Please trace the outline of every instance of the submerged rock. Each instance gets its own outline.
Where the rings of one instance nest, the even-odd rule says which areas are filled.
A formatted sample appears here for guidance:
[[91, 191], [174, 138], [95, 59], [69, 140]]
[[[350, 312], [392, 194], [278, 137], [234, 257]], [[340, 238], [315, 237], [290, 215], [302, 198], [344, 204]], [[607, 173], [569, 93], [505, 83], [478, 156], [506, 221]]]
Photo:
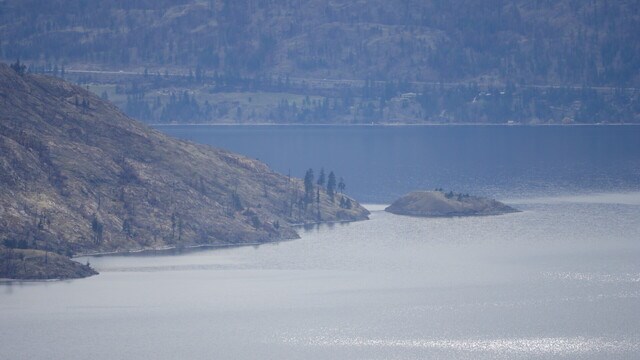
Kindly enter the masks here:
[[478, 216], [495, 215], [517, 212], [520, 211], [493, 199], [467, 195], [450, 193], [445, 193], [441, 191], [416, 191], [406, 194], [397, 200], [384, 210], [388, 212], [399, 215], [430, 217]]

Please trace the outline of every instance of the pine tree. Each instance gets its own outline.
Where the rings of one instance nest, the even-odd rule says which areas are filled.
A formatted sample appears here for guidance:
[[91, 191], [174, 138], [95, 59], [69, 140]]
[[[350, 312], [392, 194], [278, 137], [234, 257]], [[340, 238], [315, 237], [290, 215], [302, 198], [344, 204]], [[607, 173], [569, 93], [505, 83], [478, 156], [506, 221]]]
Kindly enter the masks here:
[[324, 187], [326, 179], [325, 178], [325, 173], [324, 168], [321, 168], [320, 172], [318, 177], [317, 184], [319, 187]]
[[307, 204], [313, 201], [314, 189], [314, 174], [312, 169], [308, 169], [305, 175], [304, 181], [305, 191], [305, 201]]
[[17, 72], [20, 76], [23, 76], [25, 74], [26, 66], [23, 64], [21, 64], [19, 59], [17, 59], [16, 63], [12, 63], [10, 66], [13, 70]]
[[334, 197], [336, 188], [336, 179], [335, 175], [333, 171], [332, 170], [329, 174], [328, 178], [327, 187], [327, 193], [331, 199], [332, 203], [334, 201]]

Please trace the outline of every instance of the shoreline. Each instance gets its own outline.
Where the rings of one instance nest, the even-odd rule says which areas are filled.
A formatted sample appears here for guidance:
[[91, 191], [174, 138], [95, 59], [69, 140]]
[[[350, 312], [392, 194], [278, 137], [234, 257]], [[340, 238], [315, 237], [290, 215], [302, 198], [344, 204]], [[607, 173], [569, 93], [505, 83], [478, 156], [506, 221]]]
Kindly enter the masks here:
[[[169, 253], [176, 250], [180, 251], [184, 250], [189, 251], [194, 251], [210, 249], [215, 249], [239, 247], [250, 246], [257, 246], [278, 243], [288, 241], [292, 241], [300, 239], [299, 234], [297, 238], [286, 238], [276, 239], [272, 241], [261, 242], [243, 243], [206, 244], [179, 246], [166, 246], [154, 248], [147, 248], [117, 251], [112, 251], [85, 253], [80, 253], [70, 258], [74, 261], [79, 258], [110, 256], [123, 256], [150, 253]], [[343, 224], [361, 221], [365, 221], [370, 219], [361, 219], [359, 220], [344, 220], [330, 221], [290, 224], [295, 229], [303, 229], [309, 226], [317, 226], [337, 224]]]
[[143, 123], [146, 125], [154, 128], [165, 127], [178, 127], [182, 126], [189, 127], [259, 127], [597, 127], [640, 126], [640, 123], [584, 124], [524, 124], [520, 123], [510, 124], [488, 124], [466, 123], [449, 124], [435, 123], [387, 123], [365, 124], [319, 124], [271, 123], [243, 123], [239, 124], [231, 123]]
[[[281, 242], [299, 240], [300, 236], [297, 237], [276, 239], [272, 241], [245, 243], [204, 244], [181, 246], [165, 246], [154, 248], [146, 248], [117, 251], [111, 251], [84, 253], [80, 253], [67, 259], [75, 262], [80, 263], [79, 259], [84, 258], [112, 256], [124, 256], [139, 255], [143, 256], [147, 255], [152, 256], [171, 256], [178, 255], [183, 251], [193, 252], [203, 250], [241, 247], [248, 246], [256, 246], [281, 243]], [[0, 278], [0, 284], [9, 284], [26, 282], [33, 283], [55, 282], [80, 279], [96, 276], [100, 274], [97, 270], [92, 267], [90, 268], [98, 273], [89, 276], [74, 278], [27, 279], [13, 278]], [[303, 229], [309, 226], [317, 226], [337, 224], [344, 224], [359, 221], [370, 220], [368, 219], [351, 220], [331, 221], [304, 223], [292, 224], [293, 229]]]
[[[4, 278], [0, 278], [0, 285], [4, 284], [27, 283], [32, 283], [53, 282], [68, 281], [82, 279], [87, 278], [89, 277], [85, 277], [83, 278], [65, 278], [43, 279], [22, 279]], [[93, 276], [88, 276], [90, 277], [95, 276], [97, 275], [91, 275]]]
[[81, 258], [111, 256], [123, 256], [150, 253], [167, 253], [178, 250], [191, 250], [195, 251], [199, 249], [216, 248], [226, 248], [248, 246], [255, 246], [283, 241], [294, 240], [296, 239], [279, 239], [279, 240], [267, 242], [259, 243], [228, 244], [206, 244], [182, 246], [168, 246], [153, 248], [148, 248], [128, 250], [118, 251], [112, 251], [89, 253], [83, 253], [75, 255], [70, 259], [74, 260]]
[[79, 264], [83, 264], [79, 259], [86, 259], [89, 266], [95, 273], [88, 276], [64, 278], [32, 279], [12, 278], [0, 278], [0, 284], [9, 284], [27, 282], [33, 283], [50, 282], [54, 282], [92, 277], [100, 274], [97, 270], [90, 266], [90, 261], [86, 258], [113, 256], [133, 256], [137, 255], [144, 256], [172, 256], [179, 255], [183, 252], [194, 252], [199, 251], [250, 246], [257, 246], [271, 244], [276, 244], [287, 241], [300, 240], [300, 236], [297, 230], [304, 229], [310, 226], [314, 227], [319, 226], [337, 224], [344, 224], [359, 221], [369, 220], [369, 217], [362, 219], [313, 222], [290, 224], [296, 231], [296, 237], [284, 238], [280, 238], [269, 241], [260, 242], [240, 243], [202, 244], [180, 246], [170, 245], [152, 248], [143, 248], [126, 250], [102, 251], [79, 253], [66, 259]]

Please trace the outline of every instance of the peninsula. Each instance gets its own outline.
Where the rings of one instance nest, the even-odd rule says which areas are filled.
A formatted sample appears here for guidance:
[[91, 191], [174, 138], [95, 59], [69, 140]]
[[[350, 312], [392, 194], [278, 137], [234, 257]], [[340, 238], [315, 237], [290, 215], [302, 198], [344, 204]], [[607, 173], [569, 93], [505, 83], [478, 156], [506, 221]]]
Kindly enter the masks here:
[[446, 193], [440, 190], [433, 191], [417, 191], [406, 194], [391, 204], [385, 211], [399, 215], [426, 217], [445, 217], [468, 216], [476, 216], [497, 215], [516, 212], [519, 211], [496, 200], [464, 194], [456, 194], [452, 192]]
[[175, 247], [255, 244], [299, 237], [294, 226], [309, 223], [364, 220], [368, 218], [368, 211], [346, 195], [322, 186], [314, 187], [313, 197], [305, 196], [304, 181], [276, 173], [259, 161], [227, 151], [172, 138], [127, 117], [118, 108], [83, 88], [54, 77], [30, 74], [18, 63], [10, 67], [0, 63], [0, 278], [71, 278], [94, 274], [86, 265], [78, 266], [70, 263], [73, 255]]

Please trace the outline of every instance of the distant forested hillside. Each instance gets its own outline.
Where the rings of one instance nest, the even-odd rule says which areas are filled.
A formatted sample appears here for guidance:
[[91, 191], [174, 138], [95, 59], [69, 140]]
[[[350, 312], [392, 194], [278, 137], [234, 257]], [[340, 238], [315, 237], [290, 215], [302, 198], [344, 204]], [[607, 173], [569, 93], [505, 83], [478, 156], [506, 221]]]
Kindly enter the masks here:
[[[129, 70], [167, 76], [175, 72], [203, 80], [223, 77], [236, 83], [250, 80], [253, 84], [278, 77], [283, 84], [307, 88], [302, 94], [291, 87], [277, 90], [305, 95], [319, 95], [328, 117], [367, 121], [387, 121], [385, 116], [419, 121], [445, 117], [448, 121], [462, 121], [462, 117], [451, 114], [461, 106], [451, 107], [452, 99], [464, 92], [473, 93], [471, 99], [467, 95], [462, 101], [468, 106], [481, 93], [506, 92], [507, 87], [523, 90], [512, 94], [520, 99], [529, 96], [539, 100], [534, 103], [500, 101], [505, 112], [499, 121], [525, 120], [553, 115], [556, 121], [566, 118], [575, 120], [590, 108], [596, 109], [595, 115], [583, 114], [588, 119], [637, 121], [637, 93], [626, 89], [640, 87], [640, 2], [633, 0], [482, 0], [210, 0], [103, 0], [0, 0], [0, 57], [9, 60], [20, 59], [56, 72], [66, 68]], [[393, 82], [395, 88], [420, 95], [429, 94], [429, 99], [408, 104], [419, 107], [417, 111], [398, 110], [377, 98], [371, 103], [347, 100], [344, 110], [339, 103], [346, 98], [339, 89], [363, 90], [365, 83], [353, 84], [349, 80]], [[288, 106], [275, 101], [267, 110], [254, 106], [244, 107], [234, 103], [225, 118], [248, 121], [251, 114], [264, 120], [270, 116], [286, 116]], [[307, 91], [317, 87], [312, 80], [342, 80], [330, 93]], [[549, 86], [567, 88], [563, 104], [555, 105], [557, 94], [545, 93]], [[463, 118], [495, 117], [477, 108], [464, 110]], [[455, 92], [453, 98], [437, 88], [423, 88], [439, 84]], [[608, 110], [601, 107], [615, 96], [622, 97]], [[150, 111], [149, 121], [160, 121], [161, 111]], [[592, 90], [602, 97], [586, 105], [586, 97], [593, 97]], [[315, 111], [310, 105], [307, 113], [299, 112], [296, 116], [309, 117]], [[404, 93], [399, 91], [382, 97], [387, 101]], [[147, 106], [152, 107], [155, 100], [147, 95]], [[325, 108], [333, 108], [334, 99], [339, 109], [332, 113]], [[220, 115], [213, 111], [204, 118]], [[203, 96], [199, 107], [205, 108]]]

